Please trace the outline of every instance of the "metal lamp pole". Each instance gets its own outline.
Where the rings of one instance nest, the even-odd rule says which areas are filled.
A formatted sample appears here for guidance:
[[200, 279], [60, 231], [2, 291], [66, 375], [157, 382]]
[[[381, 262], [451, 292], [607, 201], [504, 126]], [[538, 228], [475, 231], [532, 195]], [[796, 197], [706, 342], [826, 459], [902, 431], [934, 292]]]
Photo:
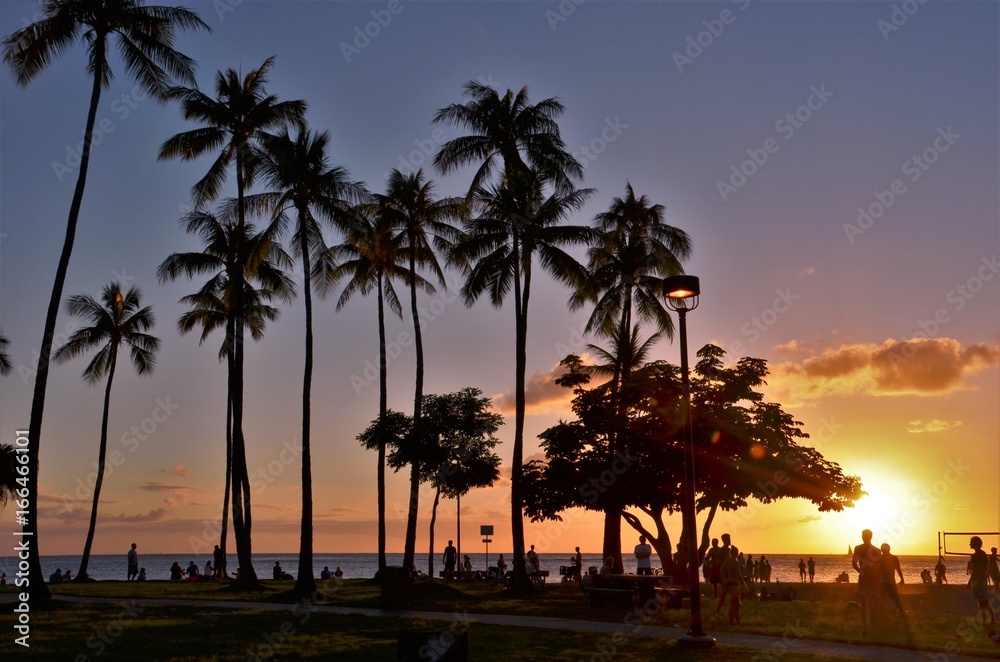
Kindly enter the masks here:
[[699, 278], [688, 275], [681, 275], [665, 278], [664, 284], [667, 307], [678, 313], [682, 380], [684, 396], [683, 412], [685, 435], [684, 498], [682, 512], [683, 528], [686, 533], [685, 542], [688, 553], [688, 560], [691, 624], [687, 637], [680, 639], [681, 643], [691, 646], [710, 647], [715, 645], [715, 639], [704, 632], [702, 624], [698, 554], [696, 529], [695, 496], [694, 447], [687, 342], [686, 313], [698, 307], [700, 291]]

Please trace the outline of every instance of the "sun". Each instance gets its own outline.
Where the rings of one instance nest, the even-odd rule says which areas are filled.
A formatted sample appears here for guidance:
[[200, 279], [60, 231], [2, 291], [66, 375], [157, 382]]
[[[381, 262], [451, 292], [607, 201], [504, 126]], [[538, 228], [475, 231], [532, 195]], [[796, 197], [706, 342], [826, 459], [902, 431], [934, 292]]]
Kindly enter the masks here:
[[892, 527], [898, 516], [896, 500], [884, 489], [877, 487], [867, 487], [868, 495], [857, 501], [853, 507], [845, 511], [849, 525], [854, 530], [859, 532], [863, 529], [870, 529], [877, 533], [881, 533]]

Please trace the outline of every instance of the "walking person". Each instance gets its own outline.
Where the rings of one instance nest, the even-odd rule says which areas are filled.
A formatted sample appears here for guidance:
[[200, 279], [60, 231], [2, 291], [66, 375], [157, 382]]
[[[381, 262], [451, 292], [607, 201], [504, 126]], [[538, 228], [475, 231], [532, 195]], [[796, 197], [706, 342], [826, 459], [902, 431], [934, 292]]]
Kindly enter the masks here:
[[988, 564], [988, 557], [982, 549], [983, 542], [979, 536], [972, 536], [970, 540], [970, 548], [974, 550], [970, 560], [971, 575], [967, 585], [972, 588], [974, 597], [977, 601], [980, 612], [985, 611], [989, 616], [991, 626], [995, 624], [995, 614], [989, 602], [987, 590]]
[[139, 572], [139, 568], [136, 543], [132, 543], [131, 548], [127, 554], [128, 566], [128, 570], [127, 581], [131, 581], [137, 578]]
[[998, 550], [995, 546], [991, 548], [991, 553], [988, 557], [988, 564], [987, 573], [989, 578], [992, 582], [996, 592], [1000, 593], [1000, 563], [998, 563]]
[[904, 612], [895, 582], [895, 575], [898, 574], [901, 585], [905, 582], [898, 557], [890, 553], [891, 546], [887, 543], [883, 543], [880, 547], [882, 558], [881, 579], [882, 587], [882, 592], [880, 596], [880, 610], [882, 607], [887, 596], [894, 603], [901, 614]]
[[800, 562], [799, 562], [798, 566], [800, 577], [800, 581], [804, 583], [806, 580], [806, 574], [807, 566], [804, 559], [800, 558]]
[[810, 556], [807, 564], [809, 579], [809, 583], [814, 583], [814, 579], [816, 570], [816, 565], [814, 559]]

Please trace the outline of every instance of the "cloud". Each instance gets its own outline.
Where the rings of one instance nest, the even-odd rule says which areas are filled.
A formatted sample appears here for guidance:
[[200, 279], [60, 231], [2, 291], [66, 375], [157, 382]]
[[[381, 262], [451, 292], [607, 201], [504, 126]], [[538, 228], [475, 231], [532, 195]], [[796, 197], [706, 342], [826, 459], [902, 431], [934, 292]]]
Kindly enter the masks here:
[[[1000, 346], [983, 343], [967, 345], [950, 338], [927, 339], [916, 338], [901, 342], [889, 339], [880, 344], [858, 344], [848, 343], [825, 349], [799, 360], [779, 363], [772, 367], [772, 376], [769, 380], [776, 399], [787, 403], [808, 401], [831, 395], [938, 395], [969, 389], [968, 378], [987, 368], [1000, 364]], [[803, 350], [803, 346], [797, 343], [787, 343], [780, 348], [786, 352]]]
[[958, 420], [950, 422], [938, 419], [934, 419], [926, 422], [919, 420], [910, 421], [907, 428], [907, 432], [916, 434], [923, 433], [929, 433], [940, 432], [959, 427], [962, 425], [962, 421]]
[[800, 271], [798, 275], [801, 276], [809, 276], [813, 275], [816, 271], [814, 267], [808, 267]]
[[798, 523], [808, 523], [821, 520], [821, 517], [818, 515], [809, 515], [811, 516], [806, 516], [795, 521]]
[[110, 515], [101, 515], [101, 523], [138, 523], [159, 522], [164, 521], [167, 517], [168, 510], [163, 508], [152, 510], [145, 514], [125, 515], [126, 514]]
[[177, 465], [177, 466], [169, 470], [168, 473], [182, 477], [189, 477], [192, 473], [190, 469], [181, 465]]
[[[556, 384], [555, 380], [565, 374], [566, 370], [561, 366], [557, 364], [548, 373], [537, 373], [530, 378], [525, 386], [525, 395], [526, 413], [531, 414], [562, 413], [569, 413], [573, 395], [572, 390]], [[515, 394], [508, 392], [493, 396], [492, 401], [493, 409], [504, 415], [512, 415], [515, 410]]]

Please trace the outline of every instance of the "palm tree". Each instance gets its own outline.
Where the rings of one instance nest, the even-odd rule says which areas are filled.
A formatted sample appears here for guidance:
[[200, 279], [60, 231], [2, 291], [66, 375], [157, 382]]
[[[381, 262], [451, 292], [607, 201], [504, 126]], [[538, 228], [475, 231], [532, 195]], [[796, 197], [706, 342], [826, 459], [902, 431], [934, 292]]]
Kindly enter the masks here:
[[[424, 363], [422, 336], [417, 303], [417, 265], [427, 268], [434, 274], [441, 285], [445, 284], [444, 274], [431, 245], [432, 241], [441, 250], [450, 250], [460, 232], [446, 221], [461, 218], [461, 207], [458, 200], [451, 198], [435, 200], [433, 183], [425, 181], [422, 169], [408, 176], [395, 169], [390, 174], [384, 195], [377, 196], [379, 212], [388, 217], [397, 229], [401, 249], [406, 255], [408, 263], [408, 280], [416, 357], [416, 371], [412, 433], [419, 434], [421, 423], [421, 409], [423, 397]], [[418, 501], [421, 472], [418, 462], [411, 465], [409, 504], [404, 549], [403, 567], [410, 567], [414, 565]], [[427, 292], [433, 292], [434, 288], [427, 283]]]
[[[527, 86], [516, 94], [509, 90], [502, 97], [491, 87], [470, 80], [465, 87], [467, 103], [450, 105], [438, 111], [433, 121], [451, 123], [470, 132], [446, 143], [435, 157], [435, 164], [444, 174], [466, 165], [478, 166], [465, 201], [470, 204], [479, 191], [484, 191], [488, 212], [474, 230], [479, 236], [474, 250], [463, 249], [464, 256], [453, 254], [454, 259], [483, 260], [480, 264], [465, 263], [471, 278], [464, 289], [468, 305], [489, 287], [493, 305], [499, 306], [510, 287], [514, 287], [516, 336], [515, 345], [515, 424], [512, 469], [512, 529], [515, 580], [520, 587], [529, 585], [524, 568], [524, 542], [521, 477], [522, 473], [528, 287], [530, 283], [530, 266], [534, 248], [524, 245], [525, 231], [532, 224], [533, 212], [542, 203], [541, 182], [546, 181], [555, 185], [557, 195], [548, 200], [548, 213], [556, 215], [579, 204], [581, 195], [573, 191], [573, 180], [582, 178], [583, 168], [565, 149], [556, 119], [565, 109], [558, 99], [550, 98], [533, 105], [529, 102]], [[482, 188], [498, 168], [498, 159], [503, 161], [503, 184], [487, 189]]]
[[0, 375], [8, 375], [12, 370], [13, 366], [8, 351], [9, 341], [0, 330]]
[[587, 227], [560, 225], [573, 212], [580, 208], [593, 191], [589, 189], [578, 189], [562, 195], [558, 193], [544, 194], [544, 182], [539, 172], [529, 171], [527, 177], [516, 177], [497, 187], [480, 190], [476, 200], [483, 210], [478, 217], [466, 224], [467, 236], [452, 253], [452, 259], [464, 269], [467, 277], [461, 291], [465, 304], [471, 306], [481, 295], [488, 292], [491, 303], [498, 308], [512, 287], [515, 301], [515, 431], [511, 478], [512, 526], [515, 549], [514, 564], [515, 582], [522, 587], [530, 586], [524, 568], [523, 497], [522, 472], [528, 306], [530, 299], [533, 263], [536, 254], [542, 267], [557, 279], [576, 289], [585, 286], [588, 273], [573, 257], [560, 248], [564, 245], [583, 244], [591, 239], [592, 233]]
[[[597, 215], [593, 224], [597, 232], [594, 243], [588, 251], [589, 261], [588, 266], [599, 295], [584, 332], [596, 332], [614, 339], [615, 353], [610, 385], [610, 393], [619, 418], [624, 420], [625, 413], [618, 401], [618, 392], [636, 361], [632, 354], [638, 346], [638, 327], [633, 327], [633, 308], [640, 321], [653, 323], [656, 329], [655, 338], [661, 333], [672, 338], [673, 325], [663, 298], [663, 277], [684, 272], [680, 261], [690, 256], [691, 242], [686, 232], [663, 222], [664, 207], [642, 196], [637, 198], [631, 184], [626, 183], [626, 196], [614, 198], [608, 210]], [[615, 558], [617, 567], [621, 569], [621, 515], [613, 509], [606, 509], [605, 514], [603, 556]], [[578, 292], [571, 295], [570, 308], [581, 308], [590, 292]], [[610, 437], [610, 452], [616, 451], [616, 435]], [[623, 342], [632, 330], [633, 342]]]
[[385, 491], [385, 475], [387, 436], [387, 371], [385, 325], [385, 304], [398, 317], [402, 318], [402, 310], [398, 295], [393, 285], [393, 280], [406, 280], [409, 272], [401, 265], [404, 255], [400, 248], [400, 239], [389, 216], [378, 212], [376, 204], [364, 204], [354, 209], [357, 222], [343, 243], [330, 248], [324, 256], [323, 264], [327, 265], [328, 277], [319, 281], [321, 287], [327, 288], [344, 277], [348, 280], [338, 299], [337, 310], [341, 310], [356, 293], [366, 296], [372, 292], [376, 292], [378, 317], [380, 393], [379, 417], [373, 430], [378, 457], [377, 478], [379, 571], [386, 568]]
[[[178, 157], [184, 160], [192, 160], [206, 153], [222, 149], [207, 173], [191, 190], [197, 207], [218, 197], [227, 180], [229, 167], [234, 167], [237, 187], [236, 210], [236, 235], [243, 236], [246, 224], [245, 191], [253, 182], [259, 162], [259, 139], [264, 132], [302, 121], [306, 106], [304, 100], [282, 101], [264, 91], [268, 73], [273, 63], [273, 57], [264, 61], [260, 68], [251, 71], [241, 80], [237, 70], [217, 71], [214, 98], [196, 89], [177, 87], [170, 89], [169, 97], [180, 101], [185, 119], [199, 121], [203, 127], [173, 136], [161, 145], [159, 159]], [[243, 288], [235, 287], [231, 289], [230, 322], [227, 326], [233, 358], [229, 363], [231, 384], [234, 470], [236, 478], [233, 482], [234, 530], [241, 567], [241, 579], [256, 584], [257, 578], [251, 564], [251, 508], [243, 426], [243, 362], [244, 318], [237, 312], [243, 310]], [[241, 282], [242, 268], [249, 263], [239, 249], [246, 245], [238, 241], [236, 259], [229, 262], [229, 282]], [[237, 494], [238, 484], [247, 487]]]
[[16, 469], [17, 465], [15, 448], [9, 444], [0, 444], [0, 507], [5, 506], [9, 497], [13, 497], [19, 486], [16, 481], [18, 475]]
[[83, 379], [92, 385], [107, 376], [105, 391], [99, 450], [98, 468], [88, 532], [76, 581], [85, 581], [96, 527], [99, 500], [105, 471], [110, 400], [119, 349], [128, 348], [130, 361], [140, 376], [150, 375], [155, 365], [155, 354], [159, 346], [159, 339], [146, 333], [155, 324], [151, 307], [141, 307], [141, 290], [132, 286], [126, 293], [117, 282], [112, 282], [103, 289], [99, 301], [88, 295], [75, 295], [68, 298], [67, 309], [70, 314], [84, 319], [90, 324], [74, 332], [65, 344], [54, 351], [53, 358], [58, 362], [65, 362], [93, 350], [98, 350], [83, 372]]
[[259, 203], [276, 211], [279, 218], [287, 207], [294, 212], [293, 248], [302, 262], [304, 299], [306, 312], [305, 363], [303, 374], [302, 407], [302, 501], [299, 561], [295, 592], [310, 596], [316, 589], [313, 569], [312, 488], [310, 432], [311, 384], [313, 365], [312, 287], [311, 279], [313, 264], [323, 265], [321, 257], [327, 249], [320, 222], [326, 220], [342, 228], [350, 227], [348, 209], [351, 202], [361, 200], [365, 194], [363, 184], [350, 181], [347, 170], [339, 166], [330, 166], [326, 153], [330, 134], [311, 132], [303, 127], [293, 139], [286, 128], [276, 135], [261, 134], [263, 152], [260, 164], [261, 177], [276, 191], [253, 196]]
[[[201, 252], [173, 253], [159, 266], [157, 274], [161, 283], [183, 276], [190, 277], [210, 273], [210, 279], [198, 292], [180, 299], [194, 308], [179, 319], [178, 326], [182, 333], [202, 325], [202, 343], [214, 329], [225, 325], [226, 335], [220, 354], [226, 353], [228, 370], [227, 421], [227, 495], [231, 486], [233, 505], [233, 525], [241, 571], [240, 580], [253, 583], [257, 581], [253, 567], [250, 541], [251, 515], [249, 507], [250, 488], [245, 453], [238, 454], [236, 430], [241, 428], [243, 419], [237, 419], [235, 374], [242, 376], [242, 343], [233, 342], [241, 339], [245, 327], [256, 341], [262, 337], [265, 322], [276, 319], [278, 312], [266, 304], [276, 296], [289, 301], [294, 294], [294, 285], [281, 268], [290, 264], [290, 259], [274, 238], [274, 226], [255, 234], [253, 224], [244, 223], [241, 228], [234, 218], [236, 204], [227, 204], [220, 217], [205, 211], [192, 211], [182, 219], [186, 231], [200, 236], [206, 244]], [[227, 503], [224, 497], [223, 528], [220, 547], [224, 552], [226, 548]], [[241, 327], [238, 335], [235, 330], [238, 323]]]
[[[176, 32], [182, 29], [210, 29], [193, 11], [177, 7], [145, 6], [142, 0], [45, 0], [41, 19], [14, 32], [4, 40], [4, 62], [10, 67], [19, 85], [26, 86], [58, 56], [70, 48], [82, 36], [86, 46], [87, 70], [93, 81], [78, 175], [72, 199], [62, 248], [46, 313], [29, 421], [29, 501], [38, 504], [38, 462], [45, 397], [54, 330], [73, 246], [89, 165], [93, 131], [102, 90], [108, 87], [113, 76], [108, 56], [109, 44], [115, 44], [128, 72], [143, 89], [159, 100], [163, 99], [171, 77], [186, 82], [194, 82], [194, 61], [173, 49]], [[37, 518], [33, 517], [23, 529], [34, 536], [29, 553], [29, 591], [33, 599], [51, 598], [41, 570]]]

